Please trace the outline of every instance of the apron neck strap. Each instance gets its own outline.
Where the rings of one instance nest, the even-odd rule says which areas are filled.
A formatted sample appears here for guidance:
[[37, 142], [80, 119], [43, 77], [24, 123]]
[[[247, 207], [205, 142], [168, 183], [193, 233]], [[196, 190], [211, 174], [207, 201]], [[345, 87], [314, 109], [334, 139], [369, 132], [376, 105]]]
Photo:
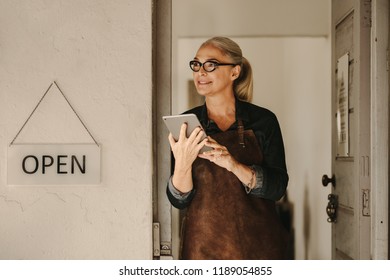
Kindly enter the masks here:
[[241, 119], [238, 119], [238, 130], [239, 140], [239, 144], [243, 146], [241, 147], [245, 147], [244, 134], [244, 127], [243, 123]]

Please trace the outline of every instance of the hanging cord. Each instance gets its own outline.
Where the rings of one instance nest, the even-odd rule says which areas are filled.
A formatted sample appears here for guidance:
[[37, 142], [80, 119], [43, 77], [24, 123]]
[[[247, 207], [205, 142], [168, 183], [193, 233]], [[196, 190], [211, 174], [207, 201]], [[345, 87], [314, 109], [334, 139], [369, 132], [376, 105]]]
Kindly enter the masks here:
[[34, 109], [25, 122], [14, 138], [10, 144], [10, 146], [13, 145], [14, 142], [26, 125], [39, 106], [42, 101], [43, 100], [50, 89], [52, 87], [53, 83], [48, 87], [48, 88]]
[[99, 146], [99, 145], [95, 139], [92, 135], [91, 133], [82, 120], [66, 97], [64, 93], [62, 91], [56, 82], [55, 80], [54, 83], [57, 87], [73, 111], [78, 118], [81, 123], [89, 134], [90, 136], [94, 141], [97, 146]]
[[10, 146], [13, 145], [14, 142], [24, 128], [31, 118], [43, 100], [44, 99], [54, 83], [66, 101], [81, 123], [89, 134], [90, 136], [98, 147], [99, 147], [99, 145], [86, 126], [71, 104], [68, 100], [63, 92], [55, 81], [54, 82], [50, 84], [50, 85], [36, 106], [23, 125], [14, 138], [10, 144]]

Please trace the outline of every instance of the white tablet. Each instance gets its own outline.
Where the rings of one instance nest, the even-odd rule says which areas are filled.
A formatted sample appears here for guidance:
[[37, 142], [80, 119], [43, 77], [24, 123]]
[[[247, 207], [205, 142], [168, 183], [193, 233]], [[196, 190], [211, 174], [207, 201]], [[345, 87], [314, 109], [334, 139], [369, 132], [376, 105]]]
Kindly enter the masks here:
[[[178, 140], [180, 133], [181, 127], [183, 123], [187, 123], [187, 127], [186, 136], [189, 137], [189, 136], [193, 130], [197, 127], [201, 127], [201, 126], [200, 122], [195, 114], [180, 114], [182, 115], [163, 116], [162, 118], [164, 121], [168, 129], [172, 134], [175, 140]], [[201, 153], [205, 151], [212, 150], [212, 148], [210, 147], [205, 146], [200, 150], [200, 154]], [[207, 137], [205, 133], [203, 138], [202, 136], [202, 140]]]

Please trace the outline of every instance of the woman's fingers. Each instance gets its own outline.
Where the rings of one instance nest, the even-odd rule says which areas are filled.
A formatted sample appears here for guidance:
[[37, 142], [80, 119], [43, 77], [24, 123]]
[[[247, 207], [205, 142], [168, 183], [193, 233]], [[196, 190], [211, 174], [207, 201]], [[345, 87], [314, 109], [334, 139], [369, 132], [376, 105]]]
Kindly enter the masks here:
[[187, 123], [183, 123], [181, 126], [180, 132], [179, 135], [179, 139], [177, 140], [184, 139], [188, 136], [186, 135], [187, 127]]
[[207, 146], [212, 148], [214, 149], [206, 152], [207, 153], [215, 155], [219, 154], [220, 156], [225, 151], [227, 151], [227, 149], [226, 147], [221, 145], [213, 139], [210, 137], [209, 136], [206, 145]]
[[[193, 142], [194, 141], [198, 138], [200, 138], [201, 138], [203, 134], [203, 130], [199, 127], [196, 127], [192, 132], [188, 138], [188, 140]], [[201, 140], [199, 139], [198, 143]]]
[[168, 138], [171, 148], [173, 147], [176, 142], [176, 141], [173, 136], [172, 133], [169, 133]]
[[193, 154], [191, 153], [195, 152], [196, 156], [200, 150], [205, 144], [207, 140], [207, 138], [202, 141], [204, 137], [204, 132], [202, 128], [200, 127], [196, 127], [187, 138], [187, 124], [183, 123], [181, 127], [179, 135], [179, 139], [174, 139], [173, 135], [170, 133], [168, 137], [171, 148], [177, 150], [182, 150], [181, 154], [182, 153], [188, 153], [183, 151], [187, 150], [189, 153]]
[[211, 144], [219, 144], [216, 142], [217, 141], [212, 138], [213, 137], [208, 136], [207, 139], [208, 137], [208, 143]]

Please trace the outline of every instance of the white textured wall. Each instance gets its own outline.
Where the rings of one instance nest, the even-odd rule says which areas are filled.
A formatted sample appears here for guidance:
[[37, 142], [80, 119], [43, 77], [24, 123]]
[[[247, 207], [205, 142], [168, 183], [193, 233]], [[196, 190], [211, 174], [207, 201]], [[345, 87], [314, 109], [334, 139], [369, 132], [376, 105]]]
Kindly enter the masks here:
[[330, 19], [328, 14], [330, 1], [328, 0], [231, 0], [172, 0], [173, 4], [173, 12], [175, 16], [173, 21], [175, 32], [179, 37], [205, 37], [220, 35], [239, 37], [268, 36], [323, 36], [328, 34], [328, 26]]
[[[151, 233], [152, 217], [151, 193], [152, 183], [152, 57], [151, 26], [152, 6], [151, 1], [122, 0], [111, 1], [99, 0], [1, 0], [0, 5], [0, 247], [0, 259], [150, 259], [152, 255]], [[92, 134], [101, 145], [102, 183], [98, 186], [78, 186], [58, 187], [52, 186], [7, 186], [7, 147], [53, 80], [57, 82]], [[58, 95], [53, 95], [47, 98], [17, 139], [17, 143], [48, 143], [91, 142], [91, 140]]]

